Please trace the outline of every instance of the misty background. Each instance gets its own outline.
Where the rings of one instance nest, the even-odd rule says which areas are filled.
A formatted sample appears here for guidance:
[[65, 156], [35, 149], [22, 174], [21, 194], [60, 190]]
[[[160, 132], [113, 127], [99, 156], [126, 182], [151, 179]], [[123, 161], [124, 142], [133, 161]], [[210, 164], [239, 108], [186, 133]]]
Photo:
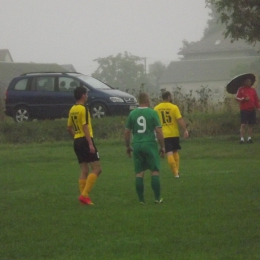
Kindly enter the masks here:
[[0, 49], [9, 49], [14, 62], [56, 63], [61, 64], [71, 64], [75, 67], [76, 71], [90, 75], [97, 69], [98, 65], [94, 60], [127, 51], [133, 55], [146, 58], [147, 66], [159, 60], [167, 66], [172, 60], [178, 60], [178, 52], [183, 45], [182, 41], [195, 42], [201, 39], [209, 18], [209, 11], [205, 6], [205, 0], [184, 0], [180, 1], [164, 0], [133, 0], [129, 1], [115, 0], [106, 1], [76, 0], [0, 0], [1, 5], [0, 14], [0, 28], [1, 34]]

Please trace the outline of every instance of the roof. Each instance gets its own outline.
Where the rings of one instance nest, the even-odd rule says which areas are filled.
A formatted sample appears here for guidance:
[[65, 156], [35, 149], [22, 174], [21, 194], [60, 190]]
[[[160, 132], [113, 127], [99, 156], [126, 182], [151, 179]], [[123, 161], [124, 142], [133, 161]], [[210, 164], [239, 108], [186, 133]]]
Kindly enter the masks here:
[[238, 65], [248, 65], [248, 69], [253, 61], [259, 60], [259, 57], [248, 56], [250, 57], [232, 58], [213, 59], [197, 60], [187, 60], [177, 61], [171, 62], [164, 73], [159, 81], [160, 84], [174, 83], [195, 82], [221, 81], [226, 80], [230, 80], [232, 76], [231, 71], [237, 68]]
[[183, 50], [181, 50], [178, 54], [184, 55], [188, 54], [203, 53], [222, 52], [233, 51], [252, 51], [256, 52], [255, 47], [252, 45], [247, 44], [245, 41], [241, 40], [235, 41], [232, 44], [230, 38], [225, 38], [222, 31], [218, 31], [218, 32], [212, 34], [208, 36], [197, 42], [193, 43], [187, 47]]
[[[0, 49], [0, 61], [13, 61], [12, 57], [8, 49]], [[8, 56], [10, 60], [7, 60], [7, 58]]]
[[2, 95], [5, 90], [8, 86], [11, 80], [15, 77], [25, 73], [34, 72], [68, 72], [68, 70], [57, 64], [48, 64], [28, 63], [22, 63], [4, 62], [0, 62], [0, 94]]
[[73, 72], [77, 72], [72, 64], [62, 64], [59, 66], [61, 66], [67, 70], [68, 71]]

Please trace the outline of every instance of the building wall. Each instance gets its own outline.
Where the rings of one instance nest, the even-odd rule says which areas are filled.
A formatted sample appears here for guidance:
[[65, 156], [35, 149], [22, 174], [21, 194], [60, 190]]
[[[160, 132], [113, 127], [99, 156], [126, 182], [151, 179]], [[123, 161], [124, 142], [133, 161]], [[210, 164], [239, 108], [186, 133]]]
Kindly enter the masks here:
[[220, 52], [202, 53], [189, 53], [184, 55], [186, 56], [181, 59], [184, 60], [194, 60], [209, 59], [213, 59], [230, 58], [246, 57], [251, 56], [256, 56], [256, 54], [249, 51], [243, 51], [239, 52], [235, 51], [229, 51], [228, 54], [225, 50], [225, 52]]
[[164, 90], [172, 92], [177, 91], [175, 90], [179, 91], [184, 95], [189, 95], [191, 90], [192, 92], [192, 97], [195, 97], [197, 100], [200, 96], [201, 95], [198, 93], [202, 93], [202, 89], [205, 88], [207, 93], [210, 95], [210, 100], [213, 102], [223, 102], [225, 97], [226, 97], [226, 92], [225, 88], [228, 82], [224, 81], [217, 81], [215, 82], [205, 82], [185, 83], [178, 83], [160, 84], [160, 91]]

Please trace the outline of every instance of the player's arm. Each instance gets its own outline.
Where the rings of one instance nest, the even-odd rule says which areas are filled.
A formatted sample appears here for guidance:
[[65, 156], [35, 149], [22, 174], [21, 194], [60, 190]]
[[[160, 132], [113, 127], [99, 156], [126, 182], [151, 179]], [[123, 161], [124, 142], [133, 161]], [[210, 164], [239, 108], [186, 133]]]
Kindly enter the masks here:
[[165, 154], [164, 139], [163, 133], [162, 131], [162, 127], [156, 127], [155, 130], [156, 135], [158, 142], [160, 146], [160, 154], [162, 158], [163, 158]]
[[131, 135], [131, 130], [126, 128], [125, 129], [124, 136], [126, 148], [126, 152], [129, 157], [131, 157], [132, 148], [130, 147]]
[[70, 116], [69, 114], [67, 125], [67, 130], [70, 135], [74, 138], [75, 133], [73, 128], [72, 125], [72, 121]]
[[184, 136], [185, 138], [189, 137], [189, 135], [186, 125], [186, 123], [182, 117], [176, 120], [178, 120], [178, 123], [182, 128], [184, 132]]
[[89, 145], [89, 148], [91, 153], [95, 153], [95, 149], [93, 145], [93, 144], [89, 131], [88, 125], [86, 124], [85, 123], [82, 127], [85, 137]]
[[75, 133], [72, 126], [68, 125], [67, 128], [68, 133], [74, 138]]

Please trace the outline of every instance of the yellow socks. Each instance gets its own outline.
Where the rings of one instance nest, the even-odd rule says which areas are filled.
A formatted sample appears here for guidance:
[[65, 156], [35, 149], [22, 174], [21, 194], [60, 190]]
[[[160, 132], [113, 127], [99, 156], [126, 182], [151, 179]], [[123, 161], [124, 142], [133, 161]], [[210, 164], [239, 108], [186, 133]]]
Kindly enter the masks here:
[[174, 175], [174, 176], [178, 176], [178, 169], [173, 155], [172, 154], [167, 156], [168, 163]]
[[174, 152], [176, 153], [173, 153], [173, 155], [176, 165], [178, 172], [179, 174], [179, 168], [180, 158], [178, 152]]
[[86, 179], [79, 179], [79, 187], [80, 193], [81, 195], [86, 185]]
[[96, 174], [92, 173], [90, 173], [87, 178], [85, 187], [84, 188], [82, 192], [82, 196], [87, 197], [89, 197], [89, 193], [94, 185], [98, 176]]

